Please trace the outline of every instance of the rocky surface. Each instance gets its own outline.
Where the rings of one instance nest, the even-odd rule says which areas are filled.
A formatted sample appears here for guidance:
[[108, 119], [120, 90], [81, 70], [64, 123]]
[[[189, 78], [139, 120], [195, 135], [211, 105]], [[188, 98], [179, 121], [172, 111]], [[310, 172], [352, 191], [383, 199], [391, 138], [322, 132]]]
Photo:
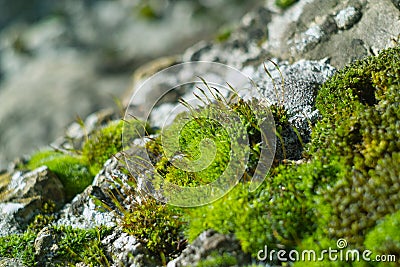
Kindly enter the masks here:
[[[151, 59], [180, 52], [187, 47], [199, 40], [210, 37], [220, 25], [242, 15], [255, 1], [226, 5], [226, 0], [217, 2], [203, 1], [145, 1], [63, 0], [61, 1], [16, 1], [11, 4], [5, 1], [0, 1], [0, 149], [0, 169], [6, 168], [6, 162], [24, 153], [29, 153], [41, 146], [48, 144], [63, 133], [64, 127], [78, 116], [83, 117], [102, 108], [115, 107], [114, 97], [120, 97], [129, 85], [132, 70]], [[215, 12], [222, 7], [227, 11], [222, 13]], [[145, 13], [146, 7], [151, 13]]]
[[237, 266], [242, 266], [246, 264], [250, 264], [250, 257], [242, 252], [241, 251], [239, 242], [231, 235], [223, 235], [216, 232], [212, 230], [208, 230], [199, 235], [199, 237], [195, 240], [182, 252], [180, 256], [173, 260], [168, 263], [167, 267], [173, 267], [194, 266], [201, 261], [209, 260], [217, 255], [223, 255], [223, 254], [232, 256], [237, 259]]
[[56, 176], [45, 166], [44, 166], [30, 172], [24, 173], [18, 171], [11, 177], [9, 185], [0, 192], [0, 197], [1, 201], [0, 206], [0, 236], [8, 235], [14, 233], [20, 232], [33, 218], [36, 215], [40, 213], [44, 203], [49, 202], [55, 203], [58, 208], [59, 208], [65, 203], [63, 186]]
[[[128, 103], [133, 92], [138, 89], [144, 80], [159, 70], [177, 63], [193, 60], [206, 60], [224, 63], [236, 68], [254, 81], [259, 90], [245, 90], [240, 92], [244, 98], [254, 97], [283, 106], [289, 111], [289, 121], [298, 128], [302, 139], [307, 142], [311, 132], [309, 123], [318, 120], [318, 112], [313, 105], [319, 86], [339, 68], [352, 61], [396, 44], [400, 35], [399, 2], [392, 0], [373, 1], [361, 0], [338, 1], [332, 0], [309, 0], [301, 1], [284, 11], [276, 8], [269, 2], [243, 17], [239, 26], [224, 43], [203, 41], [187, 49], [182, 55], [156, 60], [141, 68], [134, 75], [134, 83], [123, 102]], [[125, 233], [117, 226], [122, 211], [116, 207], [116, 200], [124, 208], [129, 209], [140, 203], [140, 196], [135, 193], [122, 164], [123, 154], [119, 154], [106, 162], [103, 169], [95, 177], [93, 183], [58, 211], [56, 224], [82, 228], [92, 228], [98, 226], [112, 227], [112, 233], [101, 240], [112, 266], [157, 266], [148, 256], [149, 252], [136, 238]], [[45, 198], [60, 205], [64, 204], [62, 189], [57, 178], [45, 167], [29, 173], [18, 172], [16, 167], [11, 165], [8, 169], [0, 174], [0, 236], [23, 231], [26, 224], [38, 211]], [[96, 87], [106, 83], [107, 77], [99, 77], [97, 70], [93, 70], [93, 56], [65, 50], [57, 50], [62, 38], [69, 38], [68, 29], [63, 29], [64, 25], [56, 20], [49, 23], [47, 33], [39, 40], [31, 40], [28, 51], [40, 52], [48, 41], [57, 52], [48, 56], [46, 68], [33, 61], [26, 64], [25, 59], [29, 54], [19, 55], [14, 65], [3, 67], [3, 72], [13, 73], [22, 69], [22, 75], [30, 68], [38, 73], [38, 78], [50, 69], [53, 79], [51, 88], [72, 86], [79, 97], [80, 88]], [[219, 234], [210, 230], [204, 232], [177, 257], [169, 262], [167, 266], [195, 266], [202, 260], [212, 259], [215, 254], [225, 254], [233, 256], [242, 264], [251, 262], [248, 256], [241, 252], [240, 245], [233, 236]], [[91, 115], [83, 121], [85, 128], [77, 122], [70, 125], [65, 136], [56, 140], [53, 145], [62, 150], [81, 148], [86, 135], [117, 116], [113, 110], [108, 109]], [[166, 120], [166, 116], [178, 105], [176, 97], [192, 95], [193, 88], [185, 87], [158, 104], [150, 121], [155, 125]], [[39, 232], [35, 242], [35, 253], [43, 259], [50, 259], [57, 238], [48, 227]], [[145, 107], [149, 98], [157, 98], [162, 87], [176, 82], [177, 74], [147, 92], [129, 108], [141, 109]], [[288, 134], [285, 143], [292, 159], [301, 159], [302, 145], [294, 141], [298, 136], [293, 132]], [[139, 192], [146, 189], [146, 165], [137, 164], [134, 174]], [[17, 85], [17, 74], [2, 83], [21, 91], [33, 82], [22, 81]], [[40, 124], [31, 123], [30, 127], [39, 127], [44, 133], [58, 121], [52, 112], [48, 111], [48, 118], [56, 121], [47, 121]], [[21, 113], [15, 111], [16, 101], [3, 105], [13, 111], [13, 119], [18, 119], [28, 112], [22, 104]], [[138, 140], [126, 154], [140, 156], [143, 152], [143, 140]], [[63, 103], [55, 99], [39, 97], [35, 101], [43, 106], [53, 101], [61, 108]], [[0, 266], [20, 266], [16, 259], [0, 259]], [[107, 16], [107, 3], [102, 6], [93, 5], [100, 11], [104, 24]], [[83, 72], [76, 64], [81, 60], [93, 71]], [[67, 70], [58, 71], [55, 61], [65, 63]], [[115, 85], [121, 82], [120, 77], [114, 76], [108, 82]], [[16, 130], [11, 129], [0, 136], [8, 139]], [[87, 38], [86, 42], [93, 42], [94, 37], [83, 33], [76, 33]], [[0, 92], [0, 99], [12, 93], [7, 89]], [[92, 103], [81, 103], [82, 108], [93, 109]], [[65, 94], [64, 106], [69, 106], [69, 96]], [[268, 62], [266, 58], [272, 58], [279, 68]], [[109, 20], [109, 27], [119, 24]], [[272, 79], [265, 73], [264, 65]], [[33, 100], [27, 94], [26, 99]], [[91, 93], [95, 100], [97, 95]], [[33, 34], [34, 39], [39, 35]]]

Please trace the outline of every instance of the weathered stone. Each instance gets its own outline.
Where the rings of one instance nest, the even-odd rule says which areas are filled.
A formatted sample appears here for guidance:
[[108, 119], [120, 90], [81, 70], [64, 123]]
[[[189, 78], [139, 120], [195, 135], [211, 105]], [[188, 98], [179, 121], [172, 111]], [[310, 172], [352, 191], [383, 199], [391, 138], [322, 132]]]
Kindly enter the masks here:
[[3, 200], [5, 202], [10, 201], [14, 201], [17, 199], [23, 199], [35, 197], [40, 197], [44, 201], [54, 201], [59, 207], [63, 204], [65, 199], [64, 195], [63, 186], [55, 174], [50, 171], [46, 166], [44, 166], [27, 173], [17, 172], [12, 176], [10, 183], [7, 188], [7, 193], [4, 195]]
[[44, 166], [27, 173], [17, 172], [12, 176], [8, 185], [1, 193], [0, 214], [1, 221], [0, 226], [0, 236], [7, 235], [13, 233], [18, 233], [22, 229], [42, 210], [44, 203], [49, 202], [54, 202], [59, 209], [64, 203], [64, 193], [62, 184], [55, 175], [46, 167]]
[[59, 237], [56, 232], [53, 228], [45, 227], [38, 233], [36, 238], [34, 242], [35, 255], [38, 260], [39, 260], [38, 264], [41, 266], [51, 266], [52, 259], [53, 259], [58, 248], [57, 244], [60, 239], [60, 235]]
[[[302, 59], [319, 60], [325, 58], [331, 58], [330, 64], [339, 68], [353, 61], [378, 52], [383, 49], [394, 46], [398, 43], [400, 34], [399, 10], [388, 0], [377, 1], [367, 0], [338, 1], [334, 0], [313, 0], [311, 1], [301, 1], [283, 14], [273, 15], [272, 20], [268, 25], [269, 38], [262, 46], [275, 56], [283, 59], [298, 60]], [[340, 31], [335, 30], [336, 26]]]
[[0, 203], [0, 237], [2, 236], [6, 236], [12, 234], [17, 234], [22, 232], [22, 230], [20, 224], [15, 220], [13, 211], [23, 208], [23, 205], [16, 203]]
[[335, 17], [335, 21], [339, 29], [344, 30], [346, 30], [350, 28], [357, 22], [358, 22], [362, 15], [361, 12], [354, 7], [350, 6], [345, 9], [339, 11]]
[[17, 259], [3, 258], [0, 257], [0, 267], [25, 267], [25, 266], [22, 262]]
[[216, 232], [212, 230], [208, 230], [200, 234], [181, 254], [181, 255], [167, 264], [168, 267], [195, 266], [202, 260], [206, 260], [212, 257], [213, 252], [220, 256], [225, 253], [235, 257], [238, 263], [238, 266], [242, 266], [250, 263], [250, 256], [245, 254], [241, 249], [240, 243], [231, 235], [223, 235]]

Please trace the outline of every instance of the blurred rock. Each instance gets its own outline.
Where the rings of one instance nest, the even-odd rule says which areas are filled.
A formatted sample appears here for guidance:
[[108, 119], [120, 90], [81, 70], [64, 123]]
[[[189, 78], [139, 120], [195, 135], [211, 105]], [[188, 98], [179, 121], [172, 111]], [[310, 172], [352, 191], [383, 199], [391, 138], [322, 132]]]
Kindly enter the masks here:
[[243, 266], [250, 263], [250, 256], [245, 254], [241, 249], [240, 243], [231, 235], [226, 235], [220, 234], [212, 230], [207, 230], [199, 235], [181, 254], [181, 255], [167, 264], [168, 267], [197, 266], [198, 263], [203, 260], [207, 260], [213, 257], [213, 253], [222, 256], [223, 254], [228, 255], [234, 257], [237, 261], [237, 266]]
[[[149, 8], [154, 11], [156, 16], [146, 16], [141, 13], [147, 1], [62, 0], [58, 1], [37, 1], [29, 2], [17, 0], [12, 3], [0, 0], [0, 88], [0, 169], [6, 168], [6, 163], [18, 155], [24, 154], [47, 144], [62, 134], [64, 127], [77, 116], [84, 117], [98, 109], [116, 106], [112, 97], [120, 97], [129, 85], [129, 80], [132, 70], [150, 60], [158, 57], [177, 53], [201, 39], [210, 39], [210, 35], [221, 25], [243, 15], [256, 1], [236, 2], [232, 4], [229, 0], [215, 1], [151, 1]], [[225, 12], [218, 12], [222, 7]]]
[[268, 25], [269, 37], [262, 45], [265, 49], [271, 52], [273, 56], [283, 59], [294, 60], [306, 59], [319, 60], [329, 57], [331, 66], [340, 68], [353, 61], [378, 52], [386, 48], [395, 46], [398, 42], [400, 37], [400, 28], [399, 11], [396, 7], [397, 1], [385, 0], [380, 1], [364, 0], [348, 0], [344, 1], [330, 0], [314, 0], [312, 1], [300, 1], [282, 14], [275, 14]]

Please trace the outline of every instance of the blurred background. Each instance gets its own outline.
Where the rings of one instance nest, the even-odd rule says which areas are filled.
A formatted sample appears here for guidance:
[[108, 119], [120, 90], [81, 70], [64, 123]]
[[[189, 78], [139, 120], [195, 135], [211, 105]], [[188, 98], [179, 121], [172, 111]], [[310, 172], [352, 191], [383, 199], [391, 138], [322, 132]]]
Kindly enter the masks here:
[[89, 114], [102, 108], [117, 107], [116, 103], [129, 88], [133, 71], [143, 64], [158, 57], [182, 53], [188, 47], [201, 40], [224, 38], [245, 13], [263, 1], [260, 0], [58, 0], [0, 0], [0, 169], [5, 168], [15, 157], [30, 153], [34, 150], [50, 143], [64, 132], [68, 124], [78, 117], [84, 118]]

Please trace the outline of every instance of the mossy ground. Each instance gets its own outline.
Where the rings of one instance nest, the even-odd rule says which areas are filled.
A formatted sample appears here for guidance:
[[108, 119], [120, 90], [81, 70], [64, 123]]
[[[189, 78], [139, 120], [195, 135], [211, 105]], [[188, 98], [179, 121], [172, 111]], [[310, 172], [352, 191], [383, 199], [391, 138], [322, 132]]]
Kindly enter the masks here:
[[[74, 229], [70, 227], [61, 227], [51, 226], [53, 233], [58, 237], [58, 241], [56, 243], [57, 247], [52, 258], [52, 266], [73, 266], [78, 263], [82, 262], [90, 266], [109, 266], [109, 263], [104, 251], [104, 247], [101, 243], [100, 240], [110, 233], [110, 229], [104, 228], [99, 228], [86, 230], [80, 229]], [[43, 262], [35, 253], [34, 241], [39, 233], [29, 230], [22, 234], [15, 234], [4, 237], [0, 237], [0, 254], [2, 257], [17, 258], [21, 260], [26, 266], [42, 266]]]
[[[122, 225], [127, 232], [136, 236], [151, 249], [160, 255], [161, 262], [180, 251], [186, 237], [190, 242], [203, 231], [211, 228], [222, 233], [233, 233], [240, 242], [243, 250], [256, 258], [257, 252], [267, 246], [272, 249], [313, 249], [320, 251], [329, 247], [336, 248], [336, 241], [340, 238], [347, 239], [348, 248], [370, 249], [376, 254], [394, 254], [399, 262], [399, 237], [400, 183], [400, 47], [385, 50], [378, 56], [358, 61], [338, 72], [320, 88], [316, 103], [322, 118], [313, 128], [311, 142], [305, 145], [305, 159], [300, 165], [281, 160], [275, 162], [262, 185], [254, 192], [250, 192], [246, 178], [221, 199], [208, 205], [195, 208], [178, 209], [152, 200], [125, 213]], [[207, 181], [201, 175], [182, 173], [171, 165], [165, 155], [159, 139], [146, 144], [157, 170], [163, 177], [183, 185], [194, 186], [212, 180], [213, 169], [207, 170]], [[226, 134], [213, 121], [202, 121], [209, 124], [206, 131], [197, 123], [188, 124], [180, 144], [195, 160], [198, 155], [201, 138], [217, 133], [221, 144], [214, 175], [224, 168], [226, 146], [222, 145]], [[122, 148], [119, 127], [112, 129], [103, 128], [103, 137], [95, 137], [85, 145], [83, 156], [94, 166], [92, 172], [98, 170], [106, 159]], [[250, 164], [247, 169], [247, 175], [251, 176], [252, 162], [257, 162], [258, 128], [253, 126], [251, 114], [247, 117], [245, 102], [235, 107], [250, 138]], [[12, 257], [18, 257], [31, 262], [30, 252], [22, 253], [19, 243], [29, 245], [33, 239], [31, 231], [23, 235], [0, 238], [0, 247]], [[294, 265], [337, 266], [374, 266], [378, 263], [326, 262], [298, 262]], [[276, 107], [274, 114], [277, 125], [285, 126], [288, 122], [284, 111]], [[229, 254], [201, 263], [206, 266], [218, 262], [234, 262]], [[109, 140], [113, 146], [104, 148]], [[279, 260], [274, 259], [274, 264], [280, 264]]]
[[67, 200], [71, 199], [78, 193], [82, 192], [87, 186], [91, 184], [93, 177], [89, 170], [89, 165], [85, 163], [81, 156], [73, 156], [58, 152], [48, 150], [50, 151], [42, 151], [38, 152], [32, 156], [26, 167], [31, 170], [33, 170], [39, 167], [44, 165], [48, 167], [51, 171], [57, 175], [63, 185]]

